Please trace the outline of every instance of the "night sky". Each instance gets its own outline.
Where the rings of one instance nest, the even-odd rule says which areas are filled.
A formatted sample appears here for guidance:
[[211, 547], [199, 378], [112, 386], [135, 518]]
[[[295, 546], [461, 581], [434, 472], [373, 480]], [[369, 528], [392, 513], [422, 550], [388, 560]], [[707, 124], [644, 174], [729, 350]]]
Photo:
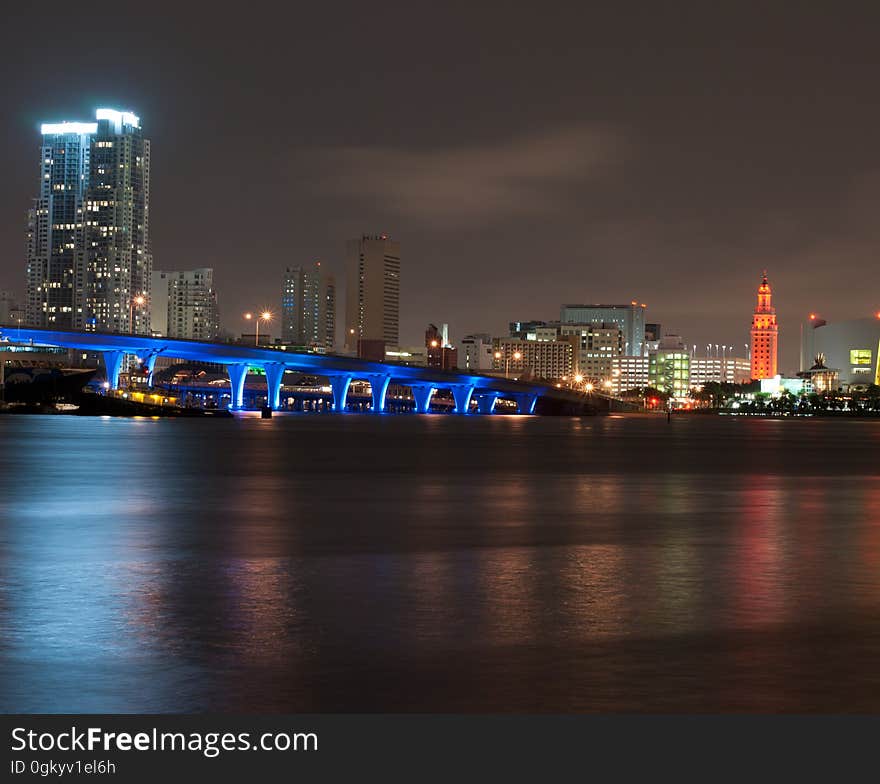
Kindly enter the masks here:
[[723, 12], [714, 4], [652, 4], [653, 10], [615, 12], [606, 7], [494, 4], [475, 10], [466, 4], [409, 2], [271, 6], [203, 4], [198, 12], [137, 3], [6, 10], [0, 38], [5, 114], [2, 130], [3, 182], [0, 188], [0, 286], [24, 294], [24, 216], [38, 185], [39, 122], [91, 119], [98, 104], [134, 110], [152, 143], [152, 244], [156, 269], [214, 266], [225, 327], [241, 332], [240, 312], [267, 304], [278, 310], [284, 266], [320, 259], [343, 279], [344, 240], [366, 233], [387, 232], [402, 242], [402, 343], [420, 342], [426, 321], [449, 322], [455, 339], [472, 330], [503, 334], [510, 319], [557, 319], [560, 302], [645, 301], [649, 319], [697, 344], [724, 343], [744, 349], [760, 271], [768, 269], [782, 326], [781, 370], [796, 370], [798, 323], [811, 309], [832, 320], [866, 316], [880, 309], [880, 220], [880, 50], [877, 45], [879, 13], [826, 4], [826, 13], [804, 11], [797, 3], [778, 4], [775, 10]]

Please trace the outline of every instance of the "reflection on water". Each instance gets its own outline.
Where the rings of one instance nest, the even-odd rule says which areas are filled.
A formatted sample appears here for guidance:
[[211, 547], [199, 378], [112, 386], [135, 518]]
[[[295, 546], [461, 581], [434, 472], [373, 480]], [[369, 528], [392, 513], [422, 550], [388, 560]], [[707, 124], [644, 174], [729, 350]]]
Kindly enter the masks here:
[[880, 710], [880, 483], [875, 468], [880, 422], [616, 418], [611, 419], [349, 416], [250, 418], [219, 422], [0, 417], [0, 709], [7, 712], [320, 711], [721, 711], [725, 710], [872, 711]]

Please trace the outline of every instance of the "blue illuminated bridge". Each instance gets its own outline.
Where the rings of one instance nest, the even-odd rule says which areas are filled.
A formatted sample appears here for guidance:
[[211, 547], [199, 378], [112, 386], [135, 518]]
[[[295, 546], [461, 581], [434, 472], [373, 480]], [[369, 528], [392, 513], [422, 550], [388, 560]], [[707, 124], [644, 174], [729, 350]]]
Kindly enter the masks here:
[[550, 386], [470, 373], [369, 361], [346, 356], [289, 351], [245, 345], [104, 333], [52, 330], [14, 326], [0, 326], [0, 340], [31, 346], [56, 347], [101, 353], [110, 387], [116, 390], [125, 354], [136, 355], [145, 365], [151, 377], [156, 358], [161, 355], [186, 361], [212, 363], [224, 365], [230, 378], [232, 409], [242, 409], [245, 381], [250, 367], [262, 368], [265, 374], [269, 404], [276, 409], [280, 407], [280, 394], [284, 373], [289, 370], [327, 378], [332, 390], [334, 410], [343, 412], [349, 387], [353, 380], [369, 381], [372, 392], [372, 412], [384, 411], [386, 393], [390, 384], [411, 387], [417, 413], [427, 413], [434, 393], [438, 390], [449, 390], [454, 400], [456, 413], [468, 414], [474, 399], [478, 413], [491, 414], [499, 397], [515, 402], [518, 413], [533, 414], [539, 397], [549, 396], [559, 401], [584, 403], [584, 397]]

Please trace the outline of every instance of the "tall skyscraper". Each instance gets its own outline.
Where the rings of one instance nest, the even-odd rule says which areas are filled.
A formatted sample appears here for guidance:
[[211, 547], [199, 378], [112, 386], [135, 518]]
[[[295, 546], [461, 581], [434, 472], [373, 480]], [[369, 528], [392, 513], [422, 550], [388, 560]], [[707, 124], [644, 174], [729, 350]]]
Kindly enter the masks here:
[[282, 295], [282, 341], [287, 344], [333, 351], [335, 344], [336, 316], [336, 294], [335, 277], [322, 268], [321, 262], [317, 261], [312, 268], [300, 266], [289, 268], [285, 271]]
[[200, 340], [214, 340], [220, 332], [219, 315], [216, 291], [214, 287], [212, 268], [200, 268], [186, 271], [153, 271], [151, 288], [152, 294], [152, 328], [154, 333], [173, 338]]
[[346, 306], [345, 345], [348, 352], [371, 353], [364, 348], [371, 345], [399, 346], [400, 244], [385, 235], [373, 236], [364, 235], [359, 239], [347, 242], [346, 267]]
[[763, 379], [772, 378], [777, 375], [777, 348], [778, 330], [775, 309], [772, 305], [772, 290], [764, 271], [762, 282], [758, 289], [757, 296], [757, 305], [753, 315], [751, 331], [751, 370], [753, 379]]
[[150, 334], [150, 280], [152, 265], [149, 237], [150, 142], [143, 137], [138, 116], [110, 109], [97, 109], [95, 122], [48, 123], [41, 126], [40, 192], [28, 216], [27, 321], [36, 326]]

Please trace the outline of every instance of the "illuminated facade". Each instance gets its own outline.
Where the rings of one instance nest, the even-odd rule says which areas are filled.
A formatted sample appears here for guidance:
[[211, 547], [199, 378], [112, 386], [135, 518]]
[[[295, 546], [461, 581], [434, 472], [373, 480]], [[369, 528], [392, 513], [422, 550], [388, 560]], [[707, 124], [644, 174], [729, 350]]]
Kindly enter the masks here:
[[658, 390], [667, 393], [675, 398], [682, 399], [689, 397], [690, 385], [690, 356], [680, 337], [676, 335], [668, 335], [660, 340], [657, 349], [649, 350], [648, 363], [648, 385]]
[[281, 309], [282, 317], [282, 341], [288, 344], [333, 352], [335, 344], [336, 316], [336, 292], [335, 277], [322, 269], [321, 262], [317, 261], [312, 268], [300, 266], [286, 269], [283, 284]]
[[775, 309], [772, 305], [772, 291], [765, 272], [757, 293], [757, 305], [753, 315], [751, 331], [751, 374], [753, 379], [766, 379], [775, 377], [777, 373], [777, 353], [778, 331]]
[[150, 279], [152, 268], [149, 237], [150, 142], [143, 137], [138, 116], [110, 109], [97, 109], [95, 123], [48, 123], [41, 126], [40, 192], [28, 217], [27, 322], [36, 326], [150, 334]]

